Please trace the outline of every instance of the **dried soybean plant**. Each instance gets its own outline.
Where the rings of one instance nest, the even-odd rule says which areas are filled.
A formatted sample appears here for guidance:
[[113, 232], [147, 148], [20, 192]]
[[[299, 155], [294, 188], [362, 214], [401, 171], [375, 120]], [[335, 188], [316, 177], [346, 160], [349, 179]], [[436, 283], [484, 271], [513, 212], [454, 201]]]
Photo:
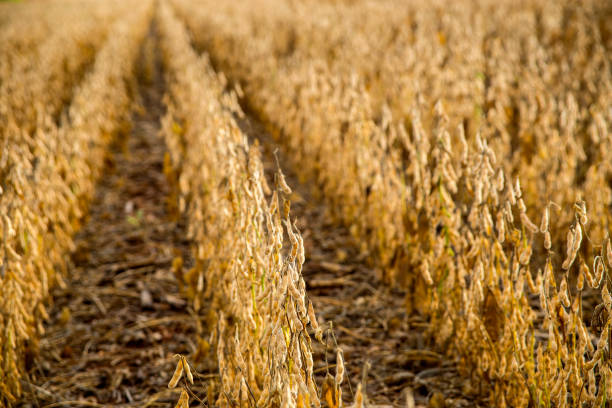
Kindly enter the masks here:
[[58, 4], [51, 3], [48, 13], [36, 5], [31, 5], [32, 13], [43, 22], [51, 17], [55, 18], [45, 30], [45, 24], [33, 25], [27, 20], [18, 20], [10, 25], [11, 30], [0, 32], [3, 47], [0, 51], [3, 56], [0, 66], [0, 135], [6, 140], [8, 132], [13, 133], [22, 131], [33, 134], [37, 127], [45, 126], [44, 120], [60, 123], [63, 108], [70, 102], [74, 89], [92, 64], [96, 53], [104, 42], [109, 28], [118, 14], [126, 10], [125, 4], [116, 2], [95, 3], [91, 2], [68, 4], [69, 8], [64, 10], [59, 9]]
[[[93, 193], [95, 181], [101, 174], [105, 149], [113, 135], [125, 126], [129, 107], [128, 84], [140, 43], [146, 31], [152, 8], [150, 2], [131, 2], [131, 15], [121, 18], [109, 29], [110, 35], [96, 56], [93, 66], [77, 89], [68, 109], [67, 118], [59, 128], [54, 124], [55, 102], [43, 107], [36, 127], [32, 132], [13, 126], [8, 127], [3, 135], [4, 143], [0, 157], [0, 200], [2, 248], [0, 270], [0, 404], [10, 404], [21, 392], [20, 379], [23, 375], [25, 354], [36, 352], [38, 335], [43, 332], [42, 320], [46, 317], [45, 302], [51, 286], [62, 283], [68, 254], [73, 248], [72, 237]], [[66, 58], [80, 59], [78, 47], [66, 47]], [[61, 54], [61, 49], [57, 43], [55, 51]], [[65, 77], [58, 82], [70, 83]], [[58, 75], [71, 75], [59, 70]]]
[[[212, 330], [210, 343], [216, 351], [221, 382], [217, 400], [207, 403], [222, 406], [294, 407], [321, 406], [314, 381], [310, 331], [320, 340], [321, 335], [312, 306], [306, 299], [305, 286], [301, 271], [305, 256], [302, 238], [290, 216], [290, 191], [279, 168], [272, 190], [266, 185], [259, 149], [251, 147], [233, 117], [242, 115], [234, 93], [226, 91], [226, 80], [214, 72], [206, 56], [199, 57], [190, 45], [187, 32], [168, 5], [161, 2], [158, 15], [163, 61], [166, 68], [170, 92], [168, 114], [163, 122], [163, 130], [170, 152], [170, 157], [179, 193], [179, 209], [187, 215], [190, 236], [194, 243], [195, 266], [184, 274], [178, 270], [179, 279], [197, 311], [206, 299], [211, 299], [207, 322]], [[188, 406], [184, 388], [177, 406]], [[338, 388], [343, 377], [340, 373], [334, 386]]]
[[[611, 192], [605, 181], [610, 168], [602, 153], [611, 144], [608, 129], [612, 77], [606, 52], [607, 9], [596, 2], [586, 2], [581, 6], [556, 2], [472, 2], [468, 4], [440, 1], [425, 5], [391, 1], [377, 2], [362, 1], [349, 5], [303, 1], [286, 8], [273, 0], [262, 0], [256, 7], [230, 3], [223, 13], [208, 13], [204, 3], [195, 8], [186, 0], [178, 2], [199, 46], [209, 49], [217, 62], [244, 84], [255, 110], [294, 137], [288, 138], [294, 155], [305, 168], [305, 173], [317, 176], [324, 188], [331, 183], [326, 195], [348, 196], [347, 202], [363, 202], [364, 192], [377, 191], [376, 184], [356, 173], [357, 184], [345, 182], [338, 189], [333, 178], [320, 173], [323, 156], [338, 156], [346, 163], [357, 162], [369, 179], [376, 179], [368, 161], [381, 158], [381, 154], [368, 153], [359, 161], [343, 150], [345, 142], [353, 150], [364, 139], [390, 153], [401, 178], [409, 153], [398, 135], [400, 124], [410, 133], [412, 111], [416, 104], [423, 127], [430, 131], [433, 124], [433, 105], [441, 99], [453, 129], [463, 123], [467, 140], [474, 144], [477, 131], [487, 138], [509, 176], [522, 175], [530, 218], [538, 217], [550, 200], [564, 208], [572, 205], [577, 196], [591, 197], [591, 219], [604, 226]], [[571, 214], [560, 214], [551, 221], [552, 238], [560, 245], [572, 219]], [[370, 224], [371, 236], [385, 235], [384, 241], [403, 241], [402, 233], [379, 232]], [[355, 210], [347, 205], [337, 216], [352, 219], [367, 209]], [[366, 135], [374, 125], [385, 133], [386, 143]], [[392, 245], [379, 245], [387, 260], [396, 255], [387, 253]], [[584, 89], [575, 89], [575, 78], [584, 78]], [[383, 174], [392, 178], [397, 171], [381, 170]], [[274, 36], [263, 28], [274, 27]], [[561, 35], [565, 25], [573, 29]], [[519, 64], [523, 54], [531, 58]], [[601, 240], [606, 231], [595, 232]], [[334, 167], [334, 159], [324, 165]]]
[[[91, 0], [83, 2], [72, 0], [48, 2], [44, 8], [28, 3], [10, 4], [4, 3], [0, 5], [0, 19], [4, 19], [0, 27], [0, 52], [4, 56], [0, 63], [0, 72], [6, 73], [6, 69], [22, 65], [16, 61], [27, 55], [31, 57], [39, 51], [41, 43], [67, 27], [61, 26], [69, 21], [67, 17], [75, 18], [79, 15], [83, 20], [87, 20], [94, 15], [99, 18], [106, 20], [116, 12], [116, 4], [112, 6], [99, 4]], [[38, 24], [30, 24], [35, 20]]]
[[[173, 1], [190, 28], [198, 45], [209, 51], [217, 64], [242, 83], [249, 107], [267, 122], [299, 165], [300, 176], [316, 181], [338, 220], [349, 225], [375, 263], [385, 269], [388, 279], [409, 288], [408, 310], [429, 316], [438, 343], [452, 352], [485, 388], [495, 406], [594, 404], [606, 399], [609, 377], [605, 353], [608, 291], [598, 283], [606, 272], [603, 256], [610, 218], [610, 166], [604, 155], [610, 149], [610, 120], [609, 20], [610, 11], [597, 2], [503, 2], [433, 2], [428, 5], [362, 1], [349, 5], [301, 1], [287, 7], [270, 0], [247, 5], [233, 3], [220, 7], [212, 2]], [[593, 310], [583, 297], [601, 296], [604, 305]], [[564, 245], [569, 254], [566, 263], [558, 259]], [[596, 352], [593, 338], [601, 338]], [[382, 34], [372, 37], [370, 28]]]

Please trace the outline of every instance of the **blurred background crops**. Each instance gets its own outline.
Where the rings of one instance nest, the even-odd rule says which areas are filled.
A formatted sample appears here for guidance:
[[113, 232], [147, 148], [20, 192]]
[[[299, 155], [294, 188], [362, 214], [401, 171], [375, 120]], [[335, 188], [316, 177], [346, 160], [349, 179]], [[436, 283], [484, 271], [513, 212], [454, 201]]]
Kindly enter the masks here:
[[[37, 356], [52, 287], [65, 285], [75, 247], [73, 239], [86, 215], [97, 185], [107, 172], [105, 159], [113, 142], [128, 136], [138, 87], [137, 68], [145, 45], [163, 73], [165, 114], [156, 116], [167, 152], [162, 169], [170, 192], [166, 198], [169, 219], [184, 221], [191, 250], [190, 269], [176, 256], [171, 267], [188, 309], [205, 327], [194, 340], [194, 356], [208, 355], [219, 372], [207, 395], [208, 406], [296, 407], [351, 404], [358, 408], [368, 404], [365, 380], [343, 400], [344, 368], [352, 363], [335, 344], [335, 376], [330, 375], [327, 354], [332, 331], [319, 327], [302, 267], [309, 257], [290, 203], [298, 198], [285, 179], [277, 156], [262, 153], [260, 144], [274, 145], [333, 225], [347, 229], [357, 251], [351, 256], [379, 274], [375, 286], [399, 289], [406, 319], [419, 318], [424, 327], [422, 348], [453, 363], [477, 395], [494, 407], [606, 406], [612, 395], [612, 244], [610, 240], [612, 208], [612, 3], [603, 0], [435, 1], [214, 0], [166, 0], [139, 2], [57, 0], [0, 4], [0, 238], [0, 404], [13, 404], [21, 394], [28, 356]], [[326, 381], [316, 379], [317, 354], [311, 336], [325, 345]], [[184, 379], [179, 407], [199, 399]], [[246, 122], [263, 124], [259, 136], [245, 127]], [[180, 358], [178, 368], [189, 372], [189, 359]], [[415, 404], [407, 393], [405, 405]]]

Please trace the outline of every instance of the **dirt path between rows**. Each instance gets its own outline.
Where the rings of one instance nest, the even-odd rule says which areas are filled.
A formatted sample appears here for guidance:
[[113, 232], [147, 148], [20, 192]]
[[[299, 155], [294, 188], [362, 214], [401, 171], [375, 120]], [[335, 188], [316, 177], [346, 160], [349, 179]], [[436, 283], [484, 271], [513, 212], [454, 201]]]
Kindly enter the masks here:
[[304, 239], [306, 258], [303, 270], [308, 296], [312, 300], [320, 325], [333, 325], [334, 336], [328, 336], [326, 347], [315, 342], [315, 365], [317, 381], [322, 384], [327, 373], [335, 374], [336, 344], [343, 350], [349, 381], [344, 382], [343, 397], [345, 406], [352, 405], [359, 382], [366, 396], [366, 407], [465, 407], [486, 406], [486, 403], [477, 401], [476, 394], [460, 376], [455, 363], [434, 351], [426, 335], [429, 325], [420, 316], [407, 316], [404, 291], [387, 286], [359, 252], [358, 245], [347, 229], [332, 222], [323, 199], [315, 197], [316, 189], [310, 182], [300, 182], [295, 172], [295, 165], [249, 108], [245, 98], [241, 102], [246, 114], [244, 119], [236, 118], [244, 132], [248, 134], [252, 142], [256, 140], [261, 145], [265, 170], [268, 177], [273, 176], [276, 166], [275, 151], [279, 158], [280, 165], [294, 193], [291, 210]]
[[89, 406], [119, 407], [168, 406], [179, 398], [176, 390], [168, 390], [167, 384], [176, 364], [175, 353], [194, 354], [199, 326], [180, 293], [172, 270], [173, 260], [180, 256], [184, 261], [184, 267], [189, 267], [190, 252], [183, 223], [172, 221], [167, 209], [168, 184], [163, 173], [165, 145], [159, 133], [160, 119], [164, 113], [163, 98], [164, 81], [157, 55], [157, 45], [153, 29], [143, 45], [141, 58], [137, 65], [132, 130], [128, 136], [119, 136], [108, 158], [105, 174], [100, 182], [87, 219], [75, 240], [77, 249], [73, 256], [66, 287], [53, 290], [53, 304], [49, 309], [50, 319], [46, 325], [46, 333], [41, 340], [39, 357], [31, 363], [28, 382], [23, 385], [25, 396], [21, 405], [30, 407]]

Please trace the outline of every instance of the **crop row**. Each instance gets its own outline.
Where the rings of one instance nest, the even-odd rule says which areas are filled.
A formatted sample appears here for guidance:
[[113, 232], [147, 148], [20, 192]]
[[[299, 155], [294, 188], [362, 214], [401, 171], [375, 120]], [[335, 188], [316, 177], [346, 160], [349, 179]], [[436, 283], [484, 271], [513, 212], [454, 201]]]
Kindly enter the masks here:
[[268, 0], [245, 4], [174, 0], [178, 13], [186, 22], [198, 47], [209, 52], [214, 63], [244, 89], [244, 103], [266, 122], [296, 163], [301, 177], [315, 181], [338, 220], [347, 224], [388, 280], [407, 288], [409, 313], [419, 312], [430, 318], [434, 338], [485, 388], [496, 406], [600, 404], [609, 398], [612, 377], [608, 364], [607, 349], [612, 303], [608, 273], [612, 263], [612, 248], [609, 241], [612, 169], [606, 155], [611, 146], [610, 121], [609, 27], [598, 16], [607, 11], [595, 2], [557, 3], [434, 2], [430, 5], [364, 1], [351, 5], [333, 3], [315, 7], [308, 0], [285, 7]]
[[[42, 322], [46, 315], [44, 304], [53, 285], [62, 284], [68, 251], [73, 250], [72, 238], [92, 196], [96, 181], [101, 175], [106, 147], [115, 133], [124, 130], [130, 103], [128, 87], [139, 46], [148, 28], [152, 9], [150, 2], [130, 2], [131, 15], [119, 18], [109, 29], [108, 39], [101, 47], [90, 70], [75, 91], [62, 124], [58, 127], [53, 119], [54, 109], [42, 106], [35, 127], [31, 129], [15, 120], [2, 136], [5, 141], [0, 157], [0, 202], [2, 251], [0, 265], [0, 405], [13, 401], [20, 394], [26, 354], [36, 354], [39, 335], [43, 332]], [[78, 39], [81, 35], [100, 34], [104, 38], [104, 29], [85, 18], [83, 24], [66, 22], [69, 27], [59, 29], [57, 37], [52, 35], [55, 55], [47, 55], [56, 65], [46, 66], [53, 77], [48, 89], [42, 84], [29, 88], [31, 92], [48, 93], [48, 99], [41, 95], [49, 104], [57, 103], [56, 86], [68, 85], [71, 81], [59, 67], [63, 58], [76, 59], [75, 67], [82, 66], [87, 58], [79, 52]], [[27, 78], [37, 81], [43, 78], [44, 66], [31, 68], [38, 74]], [[2, 93], [3, 107], [11, 106], [12, 93]], [[11, 77], [24, 89], [32, 85], [19, 82], [22, 78], [14, 71]], [[76, 35], [73, 43], [64, 35]], [[46, 55], [47, 50], [41, 50], [39, 56]], [[66, 47], [66, 54], [62, 54], [62, 45]], [[2, 113], [14, 112], [11, 108]], [[12, 86], [2, 81], [3, 86]]]
[[[188, 34], [169, 6], [162, 2], [158, 16], [163, 60], [169, 86], [169, 110], [163, 122], [163, 130], [170, 153], [172, 171], [166, 172], [178, 190], [179, 209], [187, 216], [195, 263], [193, 268], [179, 276], [181, 283], [196, 310], [208, 305], [208, 326], [212, 333], [210, 343], [216, 352], [221, 382], [216, 404], [220, 406], [320, 406], [313, 375], [313, 363], [309, 330], [313, 330], [318, 338], [321, 334], [311, 304], [306, 300], [304, 279], [300, 276], [305, 254], [302, 239], [290, 216], [290, 191], [279, 168], [274, 188], [267, 186], [259, 150], [251, 145], [234, 119], [243, 115], [234, 92], [227, 90], [226, 78], [215, 73], [206, 55], [200, 57], [191, 46]], [[336, 388], [342, 381], [342, 373], [338, 373]]]
[[[118, 15], [126, 9], [124, 4], [118, 2], [92, 3], [77, 4], [67, 9], [58, 8], [53, 2], [47, 15], [40, 7], [31, 6], [32, 15], [11, 24], [10, 28], [0, 33], [3, 59], [0, 63], [0, 134], [3, 138], [14, 139], [19, 132], [34, 133], [37, 128], [44, 128], [51, 121], [60, 124], [62, 111], [71, 100], [75, 88], [91, 66], [97, 52], [105, 41], [109, 28]], [[42, 20], [32, 30], [31, 18]], [[46, 21], [51, 15], [55, 20]]]

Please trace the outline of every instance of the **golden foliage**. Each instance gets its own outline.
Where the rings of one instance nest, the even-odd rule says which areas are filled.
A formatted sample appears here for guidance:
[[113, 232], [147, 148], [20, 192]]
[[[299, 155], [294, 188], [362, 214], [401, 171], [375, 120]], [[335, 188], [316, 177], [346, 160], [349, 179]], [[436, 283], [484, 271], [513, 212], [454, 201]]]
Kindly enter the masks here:
[[[76, 9], [70, 11], [52, 5], [50, 15], [56, 18], [41, 45], [36, 47], [37, 40], [16, 42], [14, 50], [3, 42], [4, 51], [0, 71], [0, 136], [3, 142], [0, 154], [0, 211], [2, 215], [0, 236], [2, 240], [0, 266], [0, 405], [14, 400], [21, 392], [20, 378], [23, 374], [23, 361], [25, 342], [36, 338], [43, 331], [42, 320], [48, 317], [44, 305], [51, 286], [62, 283], [67, 253], [74, 250], [72, 239], [102, 170], [105, 148], [113, 134], [121, 129], [125, 122], [129, 103], [127, 84], [140, 43], [146, 31], [152, 3], [116, 2], [100, 3], [86, 2], [81, 6], [75, 2]], [[10, 37], [18, 30], [26, 39], [32, 25], [24, 22], [11, 24], [1, 33]], [[124, 11], [127, 6], [132, 12], [129, 17], [116, 17]], [[67, 322], [71, 315], [66, 309], [59, 318]], [[44, 37], [35, 27], [31, 35]], [[62, 107], [68, 112], [59, 117]], [[19, 48], [27, 43], [27, 50]], [[78, 84], [72, 96], [72, 88]]]
[[195, 267], [183, 276], [185, 290], [197, 312], [208, 301], [210, 305], [207, 322], [212, 334], [209, 342], [201, 342], [205, 353], [209, 346], [216, 351], [221, 381], [217, 402], [208, 401], [219, 406], [321, 406], [313, 378], [313, 363], [310, 337], [306, 328], [317, 329], [314, 311], [306, 308], [305, 285], [301, 272], [304, 256], [303, 240], [289, 215], [289, 195], [291, 191], [280, 171], [276, 174], [276, 184], [272, 190], [267, 186], [259, 150], [251, 146], [234, 118], [243, 116], [234, 92], [228, 91], [226, 79], [214, 72], [206, 55], [198, 56], [190, 44], [188, 33], [167, 4], [161, 2], [157, 16], [160, 33], [160, 48], [169, 86], [168, 114], [163, 121], [163, 130], [178, 184], [178, 208], [188, 218], [189, 234], [194, 244]]
[[[609, 232], [612, 185], [610, 114], [612, 82], [608, 49], [610, 10], [598, 1], [493, 2], [488, 0], [470, 1], [403, 2], [391, 0], [338, 3], [295, 1], [288, 4], [272, 0], [227, 3], [172, 0], [179, 14], [186, 22], [198, 47], [208, 51], [217, 66], [242, 84], [247, 105], [267, 124], [294, 162], [301, 178], [313, 180], [338, 222], [346, 223], [372, 261], [385, 270], [389, 283], [401, 284], [409, 291], [408, 310], [424, 313], [432, 322], [432, 334], [474, 381], [495, 385], [486, 387], [497, 406], [564, 406], [576, 402], [600, 406], [611, 378], [605, 352], [608, 342], [610, 289], [604, 255]], [[590, 325], [583, 297], [601, 298], [596, 327]]]

